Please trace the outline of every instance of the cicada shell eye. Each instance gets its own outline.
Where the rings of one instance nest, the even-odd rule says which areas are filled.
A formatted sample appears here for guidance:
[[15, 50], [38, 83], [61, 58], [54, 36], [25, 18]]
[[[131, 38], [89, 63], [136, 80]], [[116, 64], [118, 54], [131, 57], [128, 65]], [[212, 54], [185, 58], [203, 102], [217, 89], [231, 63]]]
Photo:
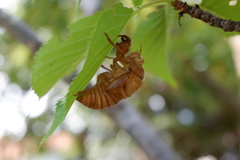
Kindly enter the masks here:
[[137, 57], [135, 60], [137, 64], [143, 65], [142, 64], [144, 63], [144, 59], [141, 57]]
[[131, 43], [131, 41], [130, 37], [129, 37], [125, 35], [120, 35], [117, 37], [121, 37], [122, 42], [128, 41], [126, 42]]

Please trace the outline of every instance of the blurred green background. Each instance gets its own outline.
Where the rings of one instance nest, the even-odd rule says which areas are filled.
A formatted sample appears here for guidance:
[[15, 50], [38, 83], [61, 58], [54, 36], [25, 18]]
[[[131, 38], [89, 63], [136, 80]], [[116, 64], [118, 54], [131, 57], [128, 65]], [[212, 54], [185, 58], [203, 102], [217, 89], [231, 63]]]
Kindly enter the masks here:
[[[159, 78], [147, 73], [144, 84], [140, 90], [135, 94], [129, 100], [149, 121], [184, 160], [200, 159], [205, 156], [206, 160], [220, 159], [225, 160], [240, 160], [239, 144], [240, 134], [240, 100], [238, 68], [235, 67], [240, 63], [240, 59], [235, 59], [234, 47], [231, 43], [229, 34], [227, 38], [221, 29], [214, 28], [198, 20], [193, 19], [186, 15], [181, 20], [182, 27], [178, 23], [178, 11], [172, 10], [172, 16], [168, 58], [170, 70], [176, 81], [178, 87], [171, 87]], [[148, 159], [145, 154], [125, 131], [117, 127], [107, 115], [100, 111], [94, 111], [87, 108], [78, 103], [75, 103], [65, 121], [43, 145], [39, 150], [38, 146], [42, 137], [50, 127], [55, 110], [55, 102], [67, 93], [68, 85], [65, 81], [59, 81], [48, 94], [39, 100], [31, 89], [30, 80], [31, 67], [34, 56], [29, 49], [9, 34], [4, 28], [0, 28], [0, 159], [6, 160], [25, 159], [39, 160], [43, 159], [60, 160], [71, 159], [118, 160], [129, 159], [143, 160]], [[97, 11], [110, 6], [117, 1], [111, 0], [82, 1], [80, 8], [76, 7], [79, 2], [72, 0], [53, 0], [45, 1], [19, 0], [13, 2], [3, 10], [26, 23], [42, 41], [46, 41], [56, 34], [60, 40], [64, 40], [68, 34], [67, 25], [78, 18], [92, 14]], [[144, 19], [148, 13], [160, 9], [156, 7], [144, 10], [138, 15], [140, 19]], [[132, 34], [138, 22], [127, 26], [125, 32]], [[132, 7], [131, 1], [121, 1], [126, 7]], [[236, 42], [240, 45], [240, 41]]]

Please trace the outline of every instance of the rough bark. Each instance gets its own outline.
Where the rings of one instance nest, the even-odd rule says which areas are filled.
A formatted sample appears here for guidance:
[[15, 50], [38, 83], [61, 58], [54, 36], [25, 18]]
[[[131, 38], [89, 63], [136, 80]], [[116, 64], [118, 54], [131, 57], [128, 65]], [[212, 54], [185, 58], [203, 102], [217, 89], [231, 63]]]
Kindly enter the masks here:
[[183, 2], [179, 0], [175, 0], [172, 4], [173, 4], [175, 10], [180, 10], [179, 15], [179, 23], [181, 26], [180, 22], [180, 18], [183, 17], [183, 14], [188, 14], [193, 18], [199, 19], [207, 23], [211, 26], [223, 29], [226, 32], [234, 32], [232, 31], [240, 32], [240, 21], [233, 21], [229, 19], [222, 19], [208, 12], [201, 9], [198, 5], [192, 6], [189, 5], [185, 2]]

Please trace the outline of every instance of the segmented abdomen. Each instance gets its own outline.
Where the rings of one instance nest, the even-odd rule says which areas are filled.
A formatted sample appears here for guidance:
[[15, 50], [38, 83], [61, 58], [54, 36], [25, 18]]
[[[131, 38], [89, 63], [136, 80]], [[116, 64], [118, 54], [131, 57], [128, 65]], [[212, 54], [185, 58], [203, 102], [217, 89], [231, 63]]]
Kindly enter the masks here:
[[92, 88], [91, 88], [87, 90], [81, 92], [77, 98], [77, 100], [86, 106], [90, 108], [98, 110], [99, 109], [105, 109], [110, 107], [114, 105], [120, 101], [121, 99], [110, 94], [105, 91], [104, 86], [97, 86]]
[[113, 88], [103, 85], [99, 86], [95, 86], [91, 88], [84, 91], [78, 93], [78, 95], [77, 100], [86, 106], [90, 108], [98, 110], [101, 109], [105, 109], [111, 107], [117, 103], [121, 100], [131, 96], [134, 93], [140, 88], [143, 82], [142, 81], [142, 80], [132, 73], [127, 76], [128, 77], [127, 80], [122, 83], [119, 87]]

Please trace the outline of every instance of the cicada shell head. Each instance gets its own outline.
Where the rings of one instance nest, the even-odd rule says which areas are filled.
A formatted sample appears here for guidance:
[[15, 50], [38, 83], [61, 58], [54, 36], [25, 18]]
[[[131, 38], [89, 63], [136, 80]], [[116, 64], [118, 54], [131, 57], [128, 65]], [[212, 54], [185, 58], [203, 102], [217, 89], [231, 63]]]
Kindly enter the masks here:
[[126, 54], [128, 52], [131, 45], [131, 40], [128, 36], [124, 35], [119, 35], [119, 37], [121, 37], [122, 42], [118, 43], [117, 44], [118, 47]]

